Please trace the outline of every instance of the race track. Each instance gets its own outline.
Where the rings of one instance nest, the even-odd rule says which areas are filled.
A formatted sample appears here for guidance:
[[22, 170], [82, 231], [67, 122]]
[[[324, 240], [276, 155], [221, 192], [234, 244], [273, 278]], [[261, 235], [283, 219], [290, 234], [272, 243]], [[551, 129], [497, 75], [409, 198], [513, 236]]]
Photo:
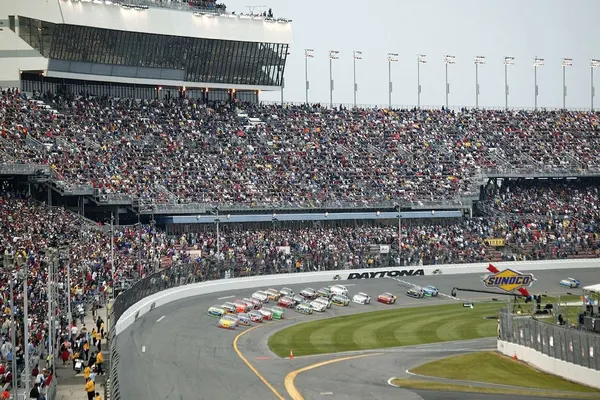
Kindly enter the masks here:
[[[160, 307], [142, 316], [118, 338], [117, 347], [120, 355], [119, 374], [121, 398], [150, 400], [167, 399], [183, 400], [234, 399], [290, 399], [283, 381], [290, 372], [328, 360], [374, 353], [380, 354], [363, 358], [349, 359], [302, 372], [296, 376], [294, 384], [305, 399], [420, 399], [431, 400], [459, 398], [464, 399], [508, 399], [504, 396], [457, 394], [455, 398], [451, 394], [432, 391], [411, 391], [392, 387], [386, 382], [393, 376], [403, 377], [407, 369], [430, 360], [461, 352], [495, 347], [495, 340], [488, 339], [416, 346], [346, 354], [342, 353], [286, 359], [281, 359], [270, 352], [266, 341], [273, 332], [291, 324], [320, 318], [406, 306], [439, 304], [458, 301], [449, 295], [453, 287], [482, 289], [482, 274], [409, 277], [401, 278], [419, 285], [431, 284], [441, 289], [439, 298], [414, 299], [405, 297], [406, 285], [388, 278], [334, 282], [348, 286], [350, 297], [358, 291], [367, 292], [373, 297], [387, 290], [399, 296], [398, 304], [389, 306], [377, 303], [365, 306], [352, 303], [347, 307], [333, 307], [324, 314], [302, 315], [290, 310], [283, 321], [270, 321], [253, 328], [240, 327], [232, 331], [217, 328], [217, 319], [205, 315], [208, 308], [236, 298], [250, 297], [257, 289], [200, 296]], [[557, 284], [560, 279], [571, 276], [581, 280], [583, 285], [597, 283], [598, 271], [593, 269], [547, 271], [534, 273], [537, 279], [531, 293], [579, 293], [575, 290], [562, 288]], [[480, 299], [493, 296], [473, 293], [470, 297], [459, 292], [459, 297], [464, 300]], [[321, 286], [332, 285], [332, 281], [323, 282]], [[298, 293], [303, 287], [291, 286]]]

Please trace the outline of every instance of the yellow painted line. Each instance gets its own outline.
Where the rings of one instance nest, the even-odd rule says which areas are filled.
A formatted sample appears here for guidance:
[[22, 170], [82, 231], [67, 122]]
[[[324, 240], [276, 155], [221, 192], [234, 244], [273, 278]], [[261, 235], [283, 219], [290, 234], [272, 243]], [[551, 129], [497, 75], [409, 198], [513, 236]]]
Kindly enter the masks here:
[[349, 360], [375, 356], [383, 354], [384, 353], [372, 353], [368, 354], [364, 354], [355, 356], [344, 357], [330, 360], [313, 364], [308, 366], [291, 372], [285, 377], [284, 382], [285, 387], [292, 400], [304, 400], [304, 397], [300, 393], [296, 387], [294, 382], [297, 375], [303, 372], [307, 371], [324, 366], [330, 364]]
[[264, 377], [248, 360], [241, 352], [238, 347], [238, 341], [242, 336], [251, 331], [260, 327], [260, 325], [257, 325], [242, 332], [236, 336], [233, 342], [233, 347], [238, 356], [239, 356], [253, 373], [271, 390], [278, 400], [286, 400]]

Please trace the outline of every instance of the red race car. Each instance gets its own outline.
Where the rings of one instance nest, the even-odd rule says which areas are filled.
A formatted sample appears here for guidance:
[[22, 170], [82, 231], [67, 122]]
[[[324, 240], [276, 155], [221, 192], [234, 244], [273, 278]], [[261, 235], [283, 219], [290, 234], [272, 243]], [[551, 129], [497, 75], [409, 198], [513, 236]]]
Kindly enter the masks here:
[[397, 298], [398, 297], [388, 292], [386, 292], [381, 294], [380, 294], [377, 299], [377, 301], [382, 303], [389, 304], [393, 304], [396, 302]]
[[232, 302], [236, 307], [237, 312], [240, 313], [245, 313], [249, 311], [249, 307], [247, 303], [241, 300], [236, 300]]
[[278, 304], [279, 306], [290, 309], [294, 308], [296, 303], [295, 303], [294, 299], [290, 297], [284, 296], [279, 299]]

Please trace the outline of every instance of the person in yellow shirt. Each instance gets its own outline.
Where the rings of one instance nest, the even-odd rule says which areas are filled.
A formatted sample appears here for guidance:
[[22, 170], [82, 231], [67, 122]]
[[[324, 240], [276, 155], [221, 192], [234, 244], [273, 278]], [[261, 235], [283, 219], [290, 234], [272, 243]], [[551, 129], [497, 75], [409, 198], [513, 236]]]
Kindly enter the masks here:
[[89, 378], [86, 379], [85, 388], [88, 398], [88, 400], [94, 400], [95, 390], [95, 385], [93, 381]]
[[96, 392], [96, 398], [95, 396], [94, 400], [102, 400], [102, 398], [99, 393], [100, 392]]
[[96, 356], [96, 361], [97, 371], [99, 375], [103, 375], [104, 373], [102, 366], [104, 360], [103, 353], [100, 351], [99, 350]]
[[83, 345], [84, 361], [87, 361], [89, 357], [89, 350], [90, 346], [87, 340], [86, 340]]
[[88, 378], [89, 380], [91, 370], [89, 365], [85, 367], [83, 372], [84, 376], [84, 377], [86, 380], [86, 382]]

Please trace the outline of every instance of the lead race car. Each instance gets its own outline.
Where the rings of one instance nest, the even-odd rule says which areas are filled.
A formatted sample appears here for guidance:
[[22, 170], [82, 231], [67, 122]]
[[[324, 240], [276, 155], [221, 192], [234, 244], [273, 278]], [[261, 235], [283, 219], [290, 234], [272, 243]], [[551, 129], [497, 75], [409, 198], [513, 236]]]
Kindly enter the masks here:
[[579, 288], [581, 283], [579, 280], [570, 277], [568, 278], [562, 279], [559, 283], [560, 286], [571, 288]]

